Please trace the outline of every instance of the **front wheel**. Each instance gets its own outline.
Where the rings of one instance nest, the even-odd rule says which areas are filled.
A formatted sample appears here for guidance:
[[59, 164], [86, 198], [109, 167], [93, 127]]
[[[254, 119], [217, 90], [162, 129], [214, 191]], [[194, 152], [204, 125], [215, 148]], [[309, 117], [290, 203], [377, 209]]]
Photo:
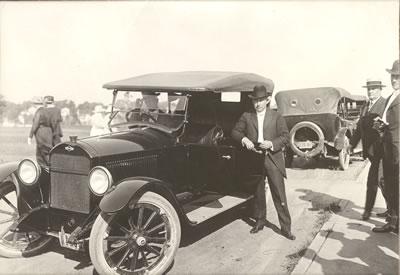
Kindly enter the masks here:
[[146, 192], [139, 200], [133, 209], [128, 209], [115, 214], [109, 215], [105, 213], [101, 213], [97, 218], [93, 226], [90, 237], [89, 246], [90, 257], [95, 268], [100, 274], [161, 274], [165, 272], [172, 263], [175, 255], [180, 243], [181, 233], [181, 228], [179, 218], [173, 206], [164, 197], [152, 192]]
[[18, 220], [19, 216], [18, 212], [16, 188], [11, 181], [6, 181], [1, 183], [0, 184], [0, 256], [11, 258], [32, 256], [41, 253], [51, 242], [53, 237], [42, 235], [34, 231], [21, 230], [20, 228], [12, 229], [13, 224]]

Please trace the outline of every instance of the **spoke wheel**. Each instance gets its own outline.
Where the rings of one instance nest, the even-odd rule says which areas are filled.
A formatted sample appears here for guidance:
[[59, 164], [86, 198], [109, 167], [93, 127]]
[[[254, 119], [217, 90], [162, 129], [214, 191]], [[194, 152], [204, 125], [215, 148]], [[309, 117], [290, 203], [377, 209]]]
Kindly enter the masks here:
[[141, 198], [133, 209], [112, 215], [107, 215], [101, 212], [93, 226], [89, 243], [89, 250], [91, 259], [97, 271], [101, 274], [160, 274], [166, 271], [172, 262], [180, 242], [181, 232], [179, 219], [172, 205], [164, 198], [157, 194], [150, 192], [146, 192]]
[[36, 255], [42, 251], [50, 244], [52, 237], [48, 236], [44, 236], [34, 231], [23, 231], [16, 227], [16, 229], [11, 229], [17, 221], [19, 217], [17, 205], [17, 198], [15, 186], [12, 182], [8, 181], [0, 183], [0, 255], [4, 257], [24, 257]]

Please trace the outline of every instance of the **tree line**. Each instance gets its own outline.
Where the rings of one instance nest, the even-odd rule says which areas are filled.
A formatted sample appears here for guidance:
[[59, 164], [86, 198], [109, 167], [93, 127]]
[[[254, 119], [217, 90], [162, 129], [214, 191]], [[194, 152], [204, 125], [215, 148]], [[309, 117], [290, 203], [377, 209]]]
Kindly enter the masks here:
[[[34, 113], [36, 108], [31, 101], [25, 101], [21, 103], [16, 103], [5, 100], [3, 95], [0, 94], [0, 124], [8, 123], [9, 124], [31, 124], [33, 119]], [[91, 116], [96, 105], [104, 105], [100, 103], [96, 102], [90, 102], [86, 101], [80, 104], [76, 104], [73, 100], [63, 100], [59, 101], [55, 101], [55, 105], [60, 108], [63, 118], [63, 125], [81, 125], [88, 124]]]

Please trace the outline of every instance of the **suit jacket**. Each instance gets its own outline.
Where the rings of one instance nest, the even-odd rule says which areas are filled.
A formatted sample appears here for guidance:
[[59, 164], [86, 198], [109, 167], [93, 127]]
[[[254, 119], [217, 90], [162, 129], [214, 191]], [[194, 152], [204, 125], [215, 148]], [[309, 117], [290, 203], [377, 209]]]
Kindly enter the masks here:
[[400, 95], [398, 95], [392, 102], [388, 108], [386, 115], [386, 120], [388, 125], [385, 129], [383, 137], [384, 145], [390, 147], [385, 151], [392, 152], [393, 156], [392, 156], [394, 164], [398, 165], [399, 161], [399, 127], [400, 105]]
[[[287, 145], [289, 133], [285, 120], [278, 112], [267, 108], [263, 125], [263, 134], [264, 140], [270, 140], [273, 145], [273, 151], [269, 150], [269, 155], [265, 158], [271, 158], [272, 161], [277, 167], [283, 176], [286, 177], [285, 163], [282, 149]], [[236, 124], [232, 131], [232, 138], [240, 143], [244, 136], [248, 138], [254, 143], [257, 143], [258, 137], [258, 128], [257, 115], [255, 111], [243, 113], [239, 120]]]
[[31, 130], [29, 136], [31, 139], [35, 134], [36, 144], [39, 149], [39, 150], [43, 150], [47, 152], [53, 147], [52, 140], [52, 135], [51, 120], [47, 113], [45, 108], [41, 106], [36, 112], [34, 116], [32, 125]]
[[374, 120], [376, 116], [382, 117], [385, 107], [386, 98], [380, 97], [373, 105], [370, 110], [368, 110], [369, 102], [366, 102], [362, 107], [359, 121], [357, 122], [357, 126], [351, 138], [350, 143], [354, 148], [361, 139], [362, 141], [363, 158], [379, 157], [382, 156], [382, 142], [378, 132], [372, 128]]
[[61, 138], [63, 135], [61, 127], [62, 118], [60, 109], [56, 107], [48, 107], [44, 109], [46, 113], [47, 114], [45, 115], [49, 117], [51, 125], [53, 137], [53, 146], [61, 142]]

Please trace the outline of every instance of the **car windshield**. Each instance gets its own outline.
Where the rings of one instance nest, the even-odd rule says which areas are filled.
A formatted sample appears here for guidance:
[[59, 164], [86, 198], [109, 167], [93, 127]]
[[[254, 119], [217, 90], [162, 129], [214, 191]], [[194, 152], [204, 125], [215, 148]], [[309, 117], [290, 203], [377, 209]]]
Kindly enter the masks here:
[[129, 125], [150, 125], [165, 127], [172, 130], [180, 128], [184, 121], [187, 102], [187, 96], [178, 93], [154, 92], [150, 93], [138, 92], [123, 92], [119, 91], [116, 95], [113, 105], [113, 112], [110, 116], [110, 127], [119, 127]]

